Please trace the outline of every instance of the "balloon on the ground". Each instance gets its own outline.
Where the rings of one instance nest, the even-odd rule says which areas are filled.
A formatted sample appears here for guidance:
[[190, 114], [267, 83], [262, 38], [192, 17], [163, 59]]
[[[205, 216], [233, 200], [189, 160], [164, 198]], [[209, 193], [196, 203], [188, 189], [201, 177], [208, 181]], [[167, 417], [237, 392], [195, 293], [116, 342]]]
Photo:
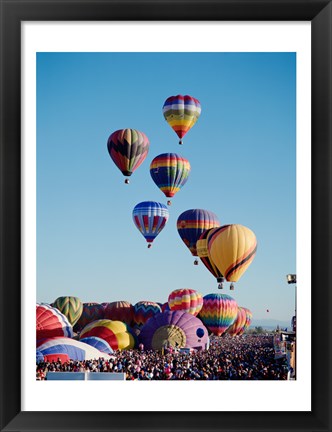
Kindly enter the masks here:
[[179, 234], [181, 238], [192, 254], [192, 255], [197, 256], [197, 249], [196, 245], [197, 241], [202, 233], [206, 230], [212, 228], [220, 226], [217, 216], [212, 212], [207, 210], [201, 209], [189, 209], [180, 214], [177, 220], [177, 229]]
[[190, 129], [194, 126], [198, 119], [201, 113], [201, 106], [199, 100], [188, 95], [177, 95], [168, 97], [164, 103], [163, 108], [163, 114], [165, 119], [180, 139], [179, 144], [182, 144], [182, 139]]
[[103, 305], [98, 303], [91, 302], [89, 303], [83, 303], [83, 308], [81, 316], [77, 322], [75, 326], [75, 330], [80, 330], [86, 326], [88, 324], [99, 319], [103, 319], [104, 317], [104, 309]]
[[168, 220], [169, 216], [169, 212], [165, 204], [153, 201], [145, 201], [136, 205], [133, 210], [133, 214], [132, 214], [134, 223], [149, 244], [149, 247], [160, 232], [165, 226]]
[[124, 176], [131, 176], [134, 171], [144, 162], [149, 150], [149, 141], [147, 137], [144, 133], [134, 129], [121, 129], [112, 133], [108, 139], [107, 146], [109, 154], [116, 166], [117, 166]]
[[37, 364], [44, 361], [44, 356], [40, 351], [36, 350], [36, 362]]
[[221, 283], [224, 279], [222, 274], [214, 263], [210, 255], [208, 247], [208, 237], [210, 233], [215, 229], [211, 228], [202, 232], [196, 244], [197, 254], [205, 266], [216, 279], [218, 283]]
[[81, 339], [80, 341], [89, 345], [97, 349], [102, 352], [106, 353], [107, 354], [112, 354], [113, 350], [106, 340], [100, 338], [95, 336], [89, 336], [91, 337], [86, 337]]
[[69, 322], [74, 326], [79, 319], [82, 313], [83, 309], [83, 305], [81, 301], [78, 297], [72, 296], [63, 296], [58, 298], [53, 302], [52, 306], [55, 307], [68, 318]]
[[157, 314], [161, 313], [161, 308], [156, 302], [146, 301], [138, 301], [134, 306], [134, 316], [133, 320], [136, 325], [140, 328], [146, 323], [148, 319], [156, 315]]
[[172, 153], [164, 153], [154, 158], [150, 165], [150, 174], [154, 182], [160, 190], [164, 193], [166, 197], [171, 198], [184, 186], [188, 179], [190, 171], [190, 164], [188, 160], [178, 154]]
[[133, 349], [135, 345], [135, 340], [132, 329], [126, 324], [122, 322], [103, 319], [89, 324], [84, 328], [80, 334], [80, 339], [87, 338], [85, 337], [95, 336], [105, 340], [110, 345], [113, 350], [120, 350]]
[[246, 323], [246, 312], [244, 308], [238, 306], [238, 310], [236, 318], [233, 324], [228, 328], [226, 332], [232, 336], [235, 336], [240, 334]]
[[143, 344], [145, 349], [161, 350], [164, 348], [190, 348], [205, 349], [208, 342], [208, 331], [200, 319], [192, 315], [182, 311], [166, 311], [151, 318], [143, 327], [138, 339]]
[[201, 294], [196, 291], [192, 289], [178, 289], [171, 292], [168, 298], [168, 303], [170, 310], [180, 310], [187, 313], [197, 316], [201, 309], [203, 305], [203, 298]]
[[69, 359], [79, 361], [95, 359], [102, 358], [109, 359], [109, 355], [85, 343], [70, 338], [62, 337], [54, 337], [42, 341], [37, 347], [39, 352], [46, 356], [61, 354], [68, 354]]
[[214, 263], [227, 281], [233, 282], [237, 282], [247, 269], [252, 262], [255, 256], [257, 248], [257, 242], [256, 237], [252, 230], [240, 224], [233, 224], [229, 225], [225, 225], [214, 230], [208, 235], [208, 243], [209, 253]]
[[161, 311], [163, 312], [168, 311], [170, 311], [170, 308], [168, 302], [165, 302], [161, 307]]
[[250, 327], [252, 319], [253, 316], [251, 311], [247, 308], [244, 308], [243, 306], [243, 308], [246, 314], [246, 321], [242, 329], [239, 331], [238, 335], [241, 335]]
[[45, 304], [36, 304], [36, 336], [37, 340], [52, 337], [59, 336], [63, 336], [71, 338], [73, 335], [73, 331], [72, 326], [65, 315], [61, 313], [58, 309]]
[[129, 325], [130, 325], [133, 319], [134, 309], [132, 304], [127, 301], [115, 301], [107, 304], [104, 308], [104, 318], [116, 321], [121, 321]]
[[203, 306], [198, 316], [202, 321], [207, 328], [215, 335], [220, 336], [232, 325], [236, 318], [237, 314], [238, 307], [237, 303], [234, 298], [225, 294], [221, 294], [214, 293], [203, 296]]

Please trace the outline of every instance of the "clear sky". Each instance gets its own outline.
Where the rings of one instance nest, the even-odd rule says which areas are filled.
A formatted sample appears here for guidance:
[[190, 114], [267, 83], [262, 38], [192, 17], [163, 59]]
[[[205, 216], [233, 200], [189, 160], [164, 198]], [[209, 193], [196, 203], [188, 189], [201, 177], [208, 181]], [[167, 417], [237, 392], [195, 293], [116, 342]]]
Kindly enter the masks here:
[[[215, 292], [233, 295], [240, 306], [249, 307], [256, 319], [268, 318], [289, 321], [294, 313], [294, 286], [286, 284], [286, 273], [296, 273], [296, 58], [294, 53], [37, 53], [37, 302], [51, 302], [61, 295], [77, 295], [83, 302], [127, 300], [134, 304], [141, 300], [166, 302], [170, 291], [181, 288], [192, 288], [204, 295]], [[202, 263], [193, 266], [194, 258], [179, 236], [176, 227], [177, 218], [184, 210], [201, 207], [217, 214], [221, 224], [237, 223], [247, 226], [255, 232], [258, 243], [257, 255], [232, 292], [226, 282], [224, 291], [219, 291], [214, 278]], [[137, 203], [148, 200], [166, 203], [167, 199], [150, 178], [149, 165], [154, 157], [164, 152], [175, 152], [187, 158], [192, 166], [188, 181], [172, 200], [169, 222], [148, 250], [146, 241], [132, 222], [132, 210]], [[106, 141], [112, 132], [123, 128], [133, 128], [144, 132], [150, 140], [150, 150], [145, 161], [131, 177], [129, 185], [124, 184], [124, 178], [109, 156]], [[201, 101], [202, 113], [196, 124], [186, 135], [182, 147], [178, 143], [178, 137], [164, 119], [161, 107], [168, 96], [187, 93]]]

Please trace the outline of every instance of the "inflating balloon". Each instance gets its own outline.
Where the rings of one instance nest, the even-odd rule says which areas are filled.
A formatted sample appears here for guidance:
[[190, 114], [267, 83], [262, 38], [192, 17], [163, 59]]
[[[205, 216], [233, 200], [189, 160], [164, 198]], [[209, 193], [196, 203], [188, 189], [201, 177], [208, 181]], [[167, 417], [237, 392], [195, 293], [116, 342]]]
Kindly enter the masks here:
[[63, 315], [58, 309], [45, 304], [36, 304], [36, 339], [39, 340], [46, 338], [54, 337], [58, 336], [73, 337], [73, 331], [72, 326], [65, 315]]
[[249, 327], [251, 323], [252, 319], [253, 316], [251, 311], [250, 310], [246, 308], [243, 308], [246, 314], [246, 321], [243, 327], [239, 332], [238, 335], [242, 335]]
[[124, 323], [119, 321], [113, 321], [104, 319], [93, 322], [89, 324], [84, 328], [80, 334], [80, 339], [88, 337], [95, 336], [105, 340], [110, 345], [113, 350], [120, 350], [133, 349], [135, 345], [135, 340], [132, 329]]
[[117, 321], [121, 321], [129, 325], [130, 325], [133, 320], [134, 310], [133, 305], [127, 301], [115, 301], [108, 304], [104, 306], [104, 318]]
[[157, 303], [149, 301], [138, 301], [134, 306], [134, 316], [133, 320], [134, 324], [140, 328], [152, 317], [159, 313], [161, 313], [161, 308]]
[[157, 236], [162, 230], [165, 226], [168, 220], [169, 216], [169, 212], [167, 208], [164, 204], [158, 202], [152, 201], [145, 201], [136, 205], [133, 210], [133, 220], [136, 226], [148, 243], [148, 247], [151, 247], [152, 243]]
[[80, 330], [88, 324], [94, 321], [105, 318], [104, 317], [104, 309], [103, 305], [98, 303], [91, 302], [89, 303], [83, 303], [83, 310], [81, 316], [75, 325], [74, 329], [75, 331]]
[[112, 354], [113, 352], [113, 350], [109, 344], [105, 340], [95, 336], [89, 336], [91, 337], [82, 338], [80, 341], [83, 343], [85, 343], [95, 348], [104, 353], [108, 354]]
[[[154, 182], [165, 195], [166, 197], [171, 198], [176, 194], [187, 181], [190, 171], [190, 164], [188, 160], [174, 153], [164, 153], [154, 158], [150, 165], [150, 174]], [[167, 202], [170, 206], [170, 201]]]
[[[134, 129], [121, 129], [112, 133], [108, 139], [107, 146], [109, 154], [116, 166], [117, 166], [124, 176], [131, 176], [134, 171], [144, 162], [149, 150], [149, 141], [147, 137], [144, 133]], [[126, 179], [125, 183], [129, 183], [129, 179]]]
[[239, 334], [243, 329], [246, 323], [246, 312], [244, 308], [238, 306], [238, 310], [236, 318], [233, 324], [228, 328], [226, 332], [232, 336], [235, 336]]
[[164, 348], [192, 348], [205, 349], [208, 343], [208, 332], [200, 319], [192, 315], [182, 311], [166, 311], [151, 318], [143, 327], [138, 339], [144, 345], [145, 349], [161, 350]]
[[168, 298], [168, 303], [170, 310], [180, 310], [187, 313], [197, 316], [201, 309], [203, 305], [203, 298], [201, 294], [196, 291], [192, 289], [178, 289], [171, 292]]
[[163, 113], [164, 117], [168, 123], [172, 128], [180, 139], [179, 144], [182, 144], [182, 139], [189, 130], [194, 126], [198, 119], [201, 113], [201, 107], [200, 102], [196, 99], [188, 95], [184, 96], [180, 95], [168, 97], [163, 106]]

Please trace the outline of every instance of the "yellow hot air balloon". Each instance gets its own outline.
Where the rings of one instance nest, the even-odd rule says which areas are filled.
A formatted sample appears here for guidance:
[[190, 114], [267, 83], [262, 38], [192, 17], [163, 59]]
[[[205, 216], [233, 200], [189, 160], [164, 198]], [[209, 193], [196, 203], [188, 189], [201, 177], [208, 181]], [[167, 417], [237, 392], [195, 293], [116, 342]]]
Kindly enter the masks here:
[[257, 241], [254, 232], [245, 226], [238, 224], [232, 224], [212, 229], [208, 236], [208, 249], [213, 262], [224, 276], [227, 281], [233, 282], [237, 282], [247, 269], [253, 260], [257, 249]]

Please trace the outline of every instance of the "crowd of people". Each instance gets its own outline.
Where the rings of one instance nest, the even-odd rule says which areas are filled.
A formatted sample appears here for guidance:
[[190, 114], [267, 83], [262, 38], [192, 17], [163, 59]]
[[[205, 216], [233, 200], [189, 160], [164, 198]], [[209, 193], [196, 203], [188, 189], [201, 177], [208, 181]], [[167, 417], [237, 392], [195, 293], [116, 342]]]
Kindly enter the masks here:
[[209, 349], [187, 353], [171, 350], [167, 350], [163, 353], [157, 351], [135, 350], [116, 351], [109, 359], [102, 358], [83, 361], [71, 361], [62, 363], [60, 360], [52, 362], [41, 362], [36, 365], [36, 380], [47, 380], [47, 372], [101, 372], [126, 373], [126, 380], [286, 380], [288, 371], [287, 363], [285, 358], [275, 360], [275, 354], [272, 336], [260, 335], [244, 335], [240, 337], [231, 337], [227, 335], [223, 337], [211, 337]]

